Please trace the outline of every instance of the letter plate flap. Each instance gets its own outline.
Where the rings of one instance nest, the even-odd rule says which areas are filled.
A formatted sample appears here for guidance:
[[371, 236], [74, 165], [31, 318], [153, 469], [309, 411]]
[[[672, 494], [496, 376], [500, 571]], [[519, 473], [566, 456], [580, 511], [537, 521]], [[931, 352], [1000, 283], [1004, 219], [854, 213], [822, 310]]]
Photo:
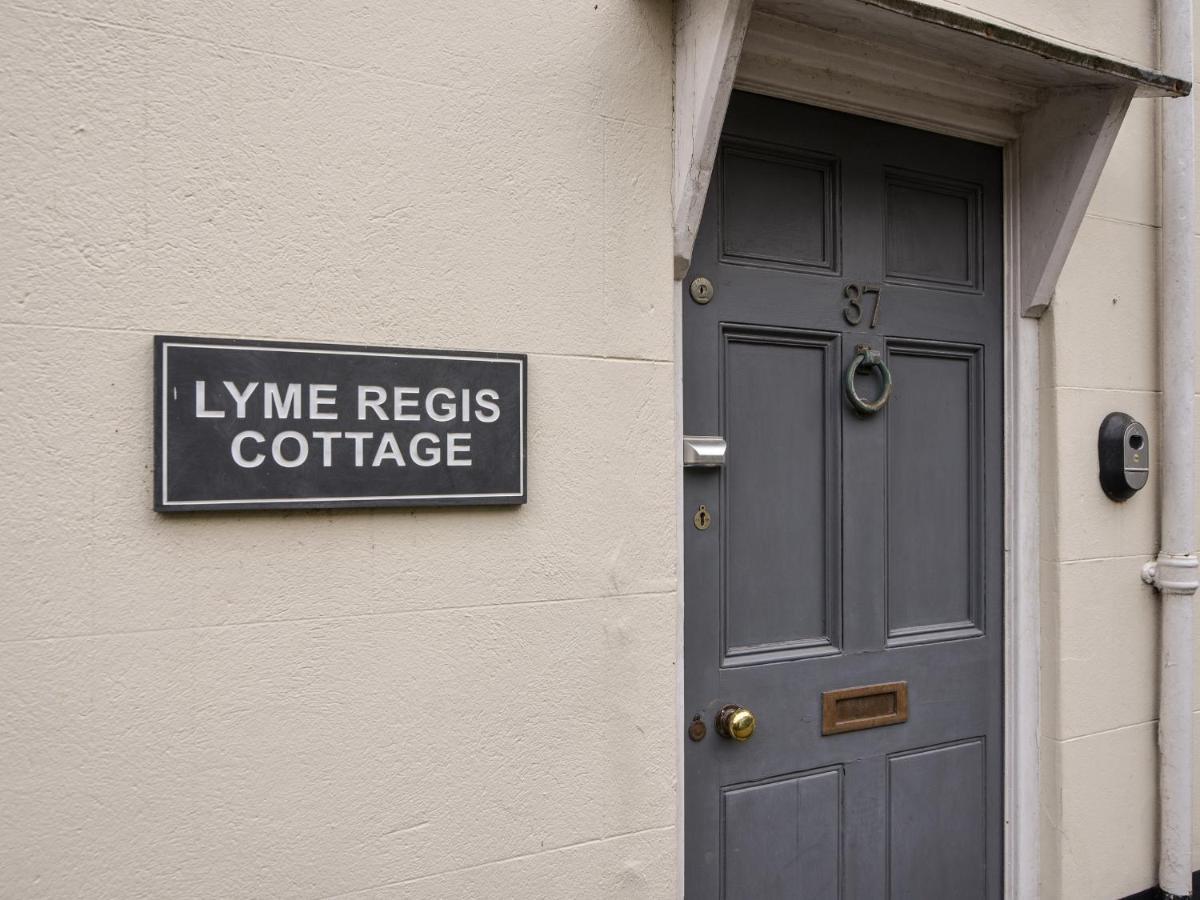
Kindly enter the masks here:
[[902, 723], [908, 720], [907, 682], [894, 682], [827, 691], [822, 694], [822, 735], [829, 735]]

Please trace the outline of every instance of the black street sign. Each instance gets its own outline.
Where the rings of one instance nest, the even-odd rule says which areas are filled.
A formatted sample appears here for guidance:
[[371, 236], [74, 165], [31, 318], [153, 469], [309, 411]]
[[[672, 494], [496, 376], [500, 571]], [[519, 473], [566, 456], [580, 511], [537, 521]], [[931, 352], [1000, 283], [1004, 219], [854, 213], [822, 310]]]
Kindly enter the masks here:
[[339, 345], [155, 336], [155, 510], [166, 512], [292, 508], [518, 504], [526, 502], [526, 356], [517, 354], [420, 350]]

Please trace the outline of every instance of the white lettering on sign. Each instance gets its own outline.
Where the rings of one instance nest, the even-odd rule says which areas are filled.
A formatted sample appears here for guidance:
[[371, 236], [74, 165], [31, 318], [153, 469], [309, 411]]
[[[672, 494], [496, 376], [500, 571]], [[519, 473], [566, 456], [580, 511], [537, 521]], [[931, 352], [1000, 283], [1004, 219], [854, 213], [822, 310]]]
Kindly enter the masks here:
[[301, 395], [300, 384], [287, 384], [282, 396], [277, 383], [267, 382], [264, 386], [264, 417], [268, 419], [275, 417], [282, 419], [287, 418], [301, 418]]
[[384, 460], [392, 460], [398, 466], [406, 465], [397, 442], [393, 433], [387, 431], [381, 439], [372, 463], [372, 467], [379, 467]]
[[196, 405], [196, 418], [223, 418], [226, 413], [222, 410], [208, 410], [206, 407], [206, 390], [204, 381], [195, 381]]
[[[435, 422], [445, 422], [450, 421], [456, 417], [457, 409], [453, 401], [454, 393], [449, 389], [442, 387], [432, 389], [427, 395], [425, 406], [427, 415]], [[449, 398], [450, 402], [446, 402], [439, 405], [435, 401], [440, 397]]]
[[380, 420], [387, 421], [387, 415], [382, 411], [382, 406], [386, 399], [387, 393], [382, 387], [369, 385], [365, 385], [358, 388], [358, 419], [362, 420], [366, 418], [366, 409], [370, 408]]
[[360, 468], [363, 464], [363, 443], [365, 439], [373, 437], [372, 432], [345, 432], [344, 436], [354, 441], [354, 465]]
[[[464, 388], [458, 396], [448, 387], [435, 387], [424, 393], [417, 387], [395, 387], [390, 390], [378, 385], [361, 385], [356, 387], [356, 416], [358, 420], [403, 421], [420, 421], [422, 408], [431, 421], [442, 423], [458, 419], [464, 422], [475, 421], [491, 424], [500, 418], [499, 394], [490, 387], [473, 392]], [[305, 384], [267, 382], [262, 384], [262, 414], [264, 419], [304, 419], [304, 412]], [[335, 420], [339, 416], [335, 410], [339, 386], [331, 384], [311, 384], [307, 387], [308, 419]], [[232, 381], [223, 381], [222, 385], [233, 403], [237, 419], [247, 419], [252, 401], [260, 382], [248, 382], [243, 387]], [[224, 418], [227, 409], [209, 407], [208, 384], [203, 381], [195, 381], [195, 414], [197, 418]], [[387, 409], [389, 392], [392, 400], [390, 417]]]
[[[309, 445], [307, 440], [301, 433], [294, 431], [284, 431], [277, 435], [272, 442], [271, 449], [273, 461], [282, 467], [293, 468], [302, 465], [308, 457], [309, 451]], [[283, 452], [284, 442], [289, 440], [294, 441], [297, 445], [296, 455], [290, 458]]]
[[239, 392], [235, 384], [226, 380], [223, 384], [234, 400], [237, 410], [236, 415], [238, 419], [244, 419], [246, 416], [246, 405], [250, 397], [258, 386], [258, 382], [250, 382], [242, 392]]
[[260, 453], [250, 458], [245, 457], [242, 448], [243, 442], [248, 439], [261, 443], [265, 441], [265, 437], [260, 432], [254, 431], [243, 431], [234, 437], [231, 447], [233, 459], [238, 465], [244, 468], [258, 467], [266, 457]]
[[[337, 418], [337, 412], [323, 412], [322, 407], [336, 403], [337, 386], [329, 384], [311, 384], [309, 388], [309, 418], [321, 420], [331, 420]], [[334, 396], [326, 397], [322, 395], [331, 392]]]
[[[309, 458], [311, 441], [320, 442], [321, 465], [326, 468], [333, 467], [335, 447], [339, 441], [348, 441], [353, 445], [353, 467], [363, 468], [369, 455], [371, 467], [378, 467], [388, 460], [401, 467], [407, 466], [405, 451], [395, 433], [390, 431], [379, 434], [372, 454], [367, 449], [376, 436], [374, 432], [349, 432], [313, 431], [309, 435], [293, 430], [278, 433], [270, 442], [270, 458], [275, 464], [285, 468], [302, 466]], [[471, 467], [471, 433], [454, 431], [445, 436], [444, 449], [441, 436], [431, 432], [419, 432], [407, 440], [407, 458], [420, 467], [430, 467], [443, 463], [452, 467]], [[255, 468], [267, 460], [267, 455], [256, 450], [268, 440], [260, 431], [246, 430], [236, 434], [231, 443], [231, 457], [241, 468]]]
[[477, 392], [476, 399], [477, 404], [488, 411], [487, 416], [481, 413], [476, 416], [477, 420], [483, 423], [494, 423], [500, 418], [500, 409], [496, 402], [499, 398], [498, 393], [491, 389], [484, 389]]
[[[421, 432], [413, 437], [410, 443], [410, 455], [415, 463], [419, 466], [426, 467], [437, 465], [441, 459], [441, 451], [438, 445], [438, 436], [429, 432]], [[422, 450], [421, 443], [429, 445], [426, 449]]]
[[[230, 444], [231, 458], [240, 468], [256, 468], [268, 461], [282, 468], [297, 468], [308, 463], [313, 442], [319, 443], [319, 453], [312, 458], [323, 468], [334, 468], [340, 460], [357, 468], [368, 466], [378, 468], [389, 462], [402, 468], [411, 463], [420, 467], [472, 467], [472, 432], [463, 430], [443, 435], [425, 429], [414, 434], [366, 431], [287, 430], [270, 437], [252, 428], [236, 433]], [[409, 386], [355, 385], [349, 394], [354, 398], [354, 415], [358, 422], [429, 422], [441, 424], [454, 421], [490, 424], [500, 419], [499, 393], [494, 388], [453, 390], [442, 385], [425, 390]], [[205, 381], [195, 381], [195, 418], [225, 418], [229, 412], [239, 421], [260, 414], [263, 420], [336, 420], [340, 385], [263, 382], [237, 383], [226, 379], [213, 392]]]
[[314, 431], [312, 435], [314, 439], [319, 439], [322, 443], [322, 463], [323, 467], [328, 468], [332, 465], [332, 439], [343, 437], [341, 432], [336, 432]]
[[409, 413], [404, 410], [418, 407], [419, 403], [418, 399], [408, 399], [409, 395], [419, 394], [419, 389], [411, 387], [395, 387], [394, 392], [394, 413], [393, 417], [395, 421], [419, 421], [420, 417], [418, 413]]
[[470, 458], [459, 458], [458, 453], [470, 453], [471, 433], [448, 433], [447, 438], [447, 449], [446, 464], [451, 467], [462, 466], [471, 466]]

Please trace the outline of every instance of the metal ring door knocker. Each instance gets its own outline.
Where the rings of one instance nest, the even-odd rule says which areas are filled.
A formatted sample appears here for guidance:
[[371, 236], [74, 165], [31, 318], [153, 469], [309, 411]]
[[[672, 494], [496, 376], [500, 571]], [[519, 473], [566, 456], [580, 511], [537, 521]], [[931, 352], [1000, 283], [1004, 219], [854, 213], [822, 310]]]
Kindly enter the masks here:
[[[889, 400], [892, 390], [892, 376], [880, 353], [866, 344], [856, 345], [856, 354], [846, 371], [844, 381], [846, 394], [852, 406], [861, 414], [868, 415], [878, 412]], [[857, 392], [855, 385], [855, 377], [861, 367], [874, 368], [880, 375], [882, 387], [878, 398], [873, 401], [864, 400]]]

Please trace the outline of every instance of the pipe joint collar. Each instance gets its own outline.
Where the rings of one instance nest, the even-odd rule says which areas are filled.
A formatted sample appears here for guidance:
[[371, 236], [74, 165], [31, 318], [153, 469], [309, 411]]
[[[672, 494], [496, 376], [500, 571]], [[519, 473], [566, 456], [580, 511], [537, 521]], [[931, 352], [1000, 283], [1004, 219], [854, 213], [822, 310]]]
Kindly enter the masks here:
[[1200, 586], [1200, 560], [1194, 555], [1172, 555], [1160, 553], [1156, 560], [1145, 564], [1142, 570], [1142, 578], [1144, 582], [1156, 588], [1160, 593], [1192, 596]]

